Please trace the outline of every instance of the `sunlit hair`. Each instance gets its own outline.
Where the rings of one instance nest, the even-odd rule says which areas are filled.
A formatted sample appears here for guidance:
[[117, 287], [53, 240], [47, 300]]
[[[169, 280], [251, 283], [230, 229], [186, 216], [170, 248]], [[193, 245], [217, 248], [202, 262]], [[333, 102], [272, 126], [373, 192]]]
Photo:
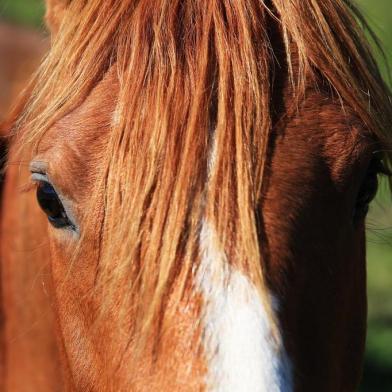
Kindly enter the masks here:
[[[226, 253], [228, 262], [246, 273], [259, 289], [261, 297], [266, 293], [259, 237], [261, 197], [268, 139], [271, 130], [273, 83], [285, 69], [277, 64], [269, 26], [274, 23], [278, 26], [281, 42], [286, 51], [287, 73], [293, 87], [293, 98], [298, 102], [305, 93], [308, 82], [322, 79], [328, 82], [345, 106], [356, 113], [385, 147], [391, 140], [392, 115], [388, 93], [359, 26], [362, 19], [347, 0], [237, 0], [233, 1], [217, 0], [72, 0], [66, 12], [50, 53], [39, 71], [34, 92], [21, 124], [29, 123], [24, 139], [26, 143], [36, 143], [55, 122], [83, 102], [94, 87], [111, 68], [118, 74], [119, 94], [105, 160], [93, 202], [104, 199], [104, 210], [98, 279], [106, 293], [108, 305], [121, 301], [125, 314], [132, 308], [136, 315], [134, 328], [146, 335], [166, 316], [165, 304], [169, 296], [180, 300], [185, 287], [192, 284], [192, 276], [200, 258], [198, 243], [201, 220], [207, 220], [216, 230], [220, 248]], [[87, 217], [82, 225], [97, 224]], [[127, 285], [120, 298], [118, 288]], [[293, 52], [296, 60], [295, 72], [293, 65]], [[390, 152], [384, 156], [390, 162]]]

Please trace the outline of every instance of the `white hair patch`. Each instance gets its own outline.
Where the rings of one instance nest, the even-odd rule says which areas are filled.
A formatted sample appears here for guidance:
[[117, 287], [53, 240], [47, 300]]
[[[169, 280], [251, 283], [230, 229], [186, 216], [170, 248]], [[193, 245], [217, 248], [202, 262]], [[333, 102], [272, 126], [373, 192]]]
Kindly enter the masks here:
[[208, 371], [206, 383], [208, 392], [237, 392], [241, 391], [252, 392], [291, 392], [293, 388], [291, 366], [281, 340], [277, 342], [273, 335], [271, 323], [257, 289], [245, 275], [231, 268], [226, 259], [224, 252], [220, 250], [215, 231], [207, 222], [203, 222], [201, 230], [200, 242], [201, 252], [201, 264], [196, 274], [196, 282], [197, 288], [201, 293], [205, 302], [202, 317], [204, 332], [203, 339], [204, 351], [207, 358], [207, 365]]

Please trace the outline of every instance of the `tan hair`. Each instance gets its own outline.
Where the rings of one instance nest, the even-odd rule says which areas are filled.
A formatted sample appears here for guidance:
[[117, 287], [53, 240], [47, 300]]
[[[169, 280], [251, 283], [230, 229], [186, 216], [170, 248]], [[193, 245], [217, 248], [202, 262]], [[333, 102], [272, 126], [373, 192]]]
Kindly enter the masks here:
[[[101, 282], [107, 282], [107, 301], [118, 301], [118, 285], [129, 284], [129, 289], [121, 301], [126, 312], [133, 305], [142, 331], [146, 333], [164, 311], [167, 298], [174, 295], [180, 299], [198, 259], [198, 237], [200, 221], [204, 217], [216, 228], [221, 247], [228, 256], [229, 262], [247, 273], [263, 295], [265, 288], [262, 259], [258, 236], [258, 218], [268, 137], [271, 129], [272, 76], [276, 64], [267, 26], [275, 20], [284, 39], [288, 64], [297, 96], [303, 93], [309, 76], [319, 74], [333, 86], [344, 104], [352, 108], [385, 145], [391, 141], [390, 129], [392, 118], [389, 94], [357, 23], [358, 13], [347, 0], [273, 0], [264, 2], [259, 0], [156, 0], [153, 6], [150, 0], [73, 0], [66, 12], [53, 46], [36, 79], [36, 88], [22, 123], [29, 122], [29, 131], [24, 137], [27, 142], [38, 141], [53, 123], [79, 105], [114, 63], [118, 74], [120, 90], [116, 111], [118, 119], [111, 129], [104, 171], [97, 185], [100, 197], [105, 194], [104, 242], [100, 262]], [[214, 171], [208, 176], [208, 158], [214, 142], [216, 147], [214, 153]], [[298, 52], [299, 72], [292, 72], [292, 48]], [[386, 159], [390, 164], [392, 154], [388, 153]]]

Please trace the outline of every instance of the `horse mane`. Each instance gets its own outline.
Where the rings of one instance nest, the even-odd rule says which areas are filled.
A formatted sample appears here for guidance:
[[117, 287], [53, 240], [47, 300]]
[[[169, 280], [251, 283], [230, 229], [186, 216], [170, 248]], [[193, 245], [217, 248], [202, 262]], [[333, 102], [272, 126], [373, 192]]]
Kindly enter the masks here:
[[[106, 294], [108, 309], [119, 301], [125, 315], [132, 306], [137, 315], [134, 327], [147, 337], [160, 318], [166, 318], [165, 305], [169, 297], [181, 301], [185, 290], [189, 287], [200, 256], [198, 243], [201, 220], [206, 220], [215, 228], [219, 242], [218, 247], [224, 251], [230, 264], [244, 271], [259, 289], [261, 297], [266, 295], [262, 256], [259, 240], [259, 217], [266, 152], [272, 125], [274, 79], [285, 71], [292, 84], [293, 100], [305, 95], [308, 81], [321, 77], [335, 90], [344, 105], [354, 111], [386, 150], [390, 150], [392, 115], [389, 92], [381, 77], [360, 25], [364, 20], [348, 0], [235, 0], [155, 0], [153, 7], [150, 0], [71, 0], [51, 49], [35, 80], [35, 89], [19, 125], [29, 130], [22, 133], [22, 142], [37, 144], [49, 128], [59, 119], [80, 105], [109, 69], [114, 69], [119, 79], [119, 94], [115, 109], [116, 119], [111, 126], [107, 150], [92, 203], [104, 202], [105, 215], [102, 222], [102, 244], [99, 265], [99, 281]], [[278, 67], [269, 25], [276, 24], [284, 48], [287, 70]], [[392, 153], [387, 151], [384, 155], [386, 164], [391, 165]], [[93, 218], [86, 216], [83, 224], [88, 225]], [[208, 165], [213, 158], [213, 171]]]

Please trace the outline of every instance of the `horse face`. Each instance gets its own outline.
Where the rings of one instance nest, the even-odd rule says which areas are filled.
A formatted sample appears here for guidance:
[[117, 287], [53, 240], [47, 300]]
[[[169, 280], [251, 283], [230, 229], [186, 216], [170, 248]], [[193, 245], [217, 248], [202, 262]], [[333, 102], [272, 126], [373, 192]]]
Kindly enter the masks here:
[[[277, 313], [291, 368], [298, 377], [294, 382], [298, 390], [332, 390], [344, 386], [345, 390], [354, 389], [358, 380], [364, 342], [366, 317], [364, 219], [361, 202], [372, 179], [372, 153], [375, 145], [364, 133], [362, 125], [355, 116], [343, 112], [339, 102], [315, 89], [302, 103], [299, 111], [276, 125], [270, 143], [266, 182], [261, 210], [264, 223], [260, 235], [266, 262], [265, 272], [271, 293], [278, 301]], [[51, 183], [71, 224], [61, 227], [51, 227], [52, 268], [58, 316], [70, 367], [77, 387], [96, 386], [107, 381], [102, 375], [113, 370], [104, 366], [129, 344], [128, 335], [120, 336], [111, 327], [116, 324], [117, 310], [112, 308], [112, 317], [95, 330], [94, 320], [100, 317], [98, 310], [104, 299], [100, 291], [94, 291], [100, 235], [100, 223], [104, 212], [101, 205], [94, 211], [89, 211], [89, 198], [95, 191], [97, 177], [109, 135], [108, 125], [115, 119], [114, 111], [118, 87], [115, 74], [110, 72], [80, 107], [58, 122], [41, 141], [38, 152], [31, 164], [32, 173], [45, 173], [46, 178], [33, 174], [34, 179]], [[132, 363], [132, 352], [123, 355], [130, 363], [119, 368], [119, 380], [134, 385], [148, 381], [149, 385], [164, 385], [169, 388], [178, 388], [175, 379], [198, 387], [206, 366], [204, 355], [200, 353], [192, 329], [198, 322], [201, 312], [197, 303], [179, 313], [174, 335], [165, 343], [167, 357], [158, 359], [156, 377], [146, 376], [137, 381], [131, 373], [148, 374], [147, 363]], [[78, 242], [81, 230], [85, 230], [80, 257], [71, 268], [72, 251]], [[94, 214], [97, 224], [84, 229], [79, 225], [85, 213]], [[199, 357], [197, 365], [190, 375], [184, 364], [193, 362]]]
[[[343, 109], [338, 99], [314, 80], [299, 103], [291, 101], [289, 82], [276, 87], [274, 106], [277, 114], [269, 139], [259, 216], [258, 236], [263, 257], [263, 271], [269, 292], [267, 297], [273, 313], [273, 318], [252, 285], [252, 277], [234, 267], [224, 279], [228, 286], [219, 283], [222, 278], [205, 274], [195, 280], [201, 289], [195, 296], [194, 286], [187, 287], [179, 304], [172, 303], [170, 294], [165, 306], [176, 308], [169, 322], [169, 332], [160, 337], [160, 347], [155, 351], [154, 342], [140, 355], [139, 348], [127, 326], [126, 319], [131, 325], [134, 315], [132, 307], [124, 319], [120, 305], [115, 303], [102, 315], [101, 308], [107, 294], [102, 286], [96, 287], [100, 253], [106, 246], [101, 228], [105, 215], [117, 212], [106, 210], [103, 202], [91, 210], [90, 197], [100, 192], [98, 182], [110, 137], [110, 127], [116, 120], [116, 107], [120, 88], [116, 72], [109, 71], [79, 107], [58, 121], [42, 138], [30, 167], [38, 187], [38, 198], [50, 221], [51, 261], [59, 328], [64, 346], [64, 357], [75, 389], [196, 390], [203, 386], [213, 389], [211, 378], [218, 379], [223, 390], [254, 389], [313, 391], [355, 390], [359, 379], [364, 344], [366, 315], [364, 219], [369, 201], [374, 194], [378, 162], [373, 157], [375, 143], [355, 114]], [[221, 256], [215, 231], [203, 222], [201, 229], [202, 262], [212, 263]], [[212, 347], [204, 342], [206, 336], [216, 344]], [[281, 348], [276, 342], [275, 334], [283, 341]], [[84, 225], [86, 214], [90, 218], [88, 227]], [[118, 299], [126, 292], [118, 288]], [[215, 162], [211, 159], [208, 167], [213, 170]], [[279, 331], [273, 330], [274, 317]], [[218, 353], [207, 352], [214, 346]], [[78, 247], [78, 259], [72, 256]], [[209, 147], [213, 157], [212, 143]]]
[[[103, 205], [97, 205], [95, 211], [89, 210], [89, 199], [97, 188], [96, 178], [99, 174], [109, 135], [110, 125], [116, 120], [115, 111], [118, 89], [118, 84], [115, 72], [109, 72], [80, 107], [54, 125], [40, 142], [37, 152], [30, 164], [33, 181], [37, 183], [37, 202], [47, 214], [50, 224], [51, 262], [55, 301], [59, 325], [65, 348], [63, 362], [69, 364], [73, 386], [82, 390], [89, 388], [100, 390], [108, 387], [157, 390], [198, 389], [202, 382], [205, 367], [201, 355], [199, 359], [198, 334], [192, 326], [197, 325], [200, 315], [198, 299], [187, 300], [175, 321], [175, 328], [163, 343], [166, 357], [152, 358], [147, 355], [137, 361], [132, 351], [136, 345], [126, 328], [121, 332], [120, 310], [115, 305], [109, 310], [110, 320], [105, 319], [100, 312], [106, 296], [96, 286], [98, 251], [103, 245], [101, 232], [102, 218], [105, 212]], [[95, 224], [84, 230], [81, 223], [86, 214], [93, 215]], [[75, 247], [80, 247], [78, 259], [74, 260]], [[115, 323], [117, 330], [112, 329]]]
[[263, 248], [268, 253], [267, 274], [270, 286], [281, 300], [280, 316], [286, 343], [297, 376], [296, 383], [297, 390], [355, 390], [360, 374], [366, 327], [365, 233], [363, 207], [359, 207], [362, 194], [372, 192], [372, 155], [374, 144], [364, 133], [363, 125], [352, 115], [343, 113], [339, 102], [314, 91], [302, 104], [299, 113], [277, 130], [271, 146], [271, 158], [268, 168], [269, 174], [262, 211], [264, 222]]

